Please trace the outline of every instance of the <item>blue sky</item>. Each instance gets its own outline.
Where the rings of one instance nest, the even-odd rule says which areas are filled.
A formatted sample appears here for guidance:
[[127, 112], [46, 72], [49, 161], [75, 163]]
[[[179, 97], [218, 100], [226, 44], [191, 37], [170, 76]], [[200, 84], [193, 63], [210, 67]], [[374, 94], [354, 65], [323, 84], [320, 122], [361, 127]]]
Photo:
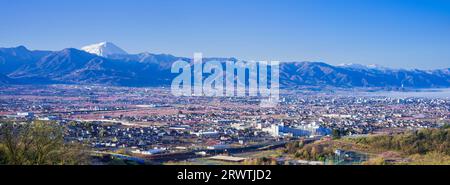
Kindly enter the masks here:
[[31, 49], [58, 50], [69, 47], [79, 48], [88, 44], [104, 41], [111, 41], [131, 53], [147, 51], [154, 53], [168, 53], [180, 56], [192, 56], [193, 52], [203, 52], [205, 56], [235, 57], [250, 60], [318, 61], [334, 64], [347, 63], [378, 64], [391, 67], [432, 69], [450, 67], [450, 1], [426, 0], [419, 1], [413, 0], [275, 0], [162, 0], [155, 1], [131, 0], [126, 1], [112, 0], [84, 0], [70, 1], [42, 0], [38, 1], [22, 0], [0, 0], [0, 47], [8, 47], [24, 45]]

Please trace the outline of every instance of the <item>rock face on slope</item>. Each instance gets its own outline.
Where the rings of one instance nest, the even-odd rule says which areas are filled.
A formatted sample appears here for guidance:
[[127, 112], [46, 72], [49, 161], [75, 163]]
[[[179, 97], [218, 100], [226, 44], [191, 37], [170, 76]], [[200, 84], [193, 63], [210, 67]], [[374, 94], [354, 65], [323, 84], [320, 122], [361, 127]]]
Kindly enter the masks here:
[[81, 50], [82, 50], [89, 53], [104, 57], [108, 57], [112, 55], [127, 55], [127, 52], [120, 48], [114, 44], [110, 42], [103, 42], [95, 44], [94, 44], [82, 47]]

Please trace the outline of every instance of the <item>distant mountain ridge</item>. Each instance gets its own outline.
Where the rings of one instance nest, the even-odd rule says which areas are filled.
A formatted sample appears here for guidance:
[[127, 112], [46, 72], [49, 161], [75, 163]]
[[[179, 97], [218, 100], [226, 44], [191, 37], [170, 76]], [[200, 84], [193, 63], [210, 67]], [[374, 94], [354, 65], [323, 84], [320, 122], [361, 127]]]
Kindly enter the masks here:
[[325, 63], [311, 62], [295, 62], [293, 63], [289, 63], [281, 64], [280, 75], [280, 82], [283, 78], [282, 84], [291, 86], [306, 85], [310, 85], [314, 86], [321, 85], [325, 86], [327, 85], [339, 87], [405, 87], [420, 88], [443, 87], [450, 87], [450, 77], [448, 72], [446, 73], [442, 70], [430, 70], [432, 71], [418, 70], [392, 69], [388, 70], [384, 69], [368, 68], [353, 68], [334, 66]]
[[[176, 75], [170, 72], [172, 63], [178, 60], [191, 61], [188, 57], [179, 57], [167, 54], [154, 54], [146, 52], [137, 54], [128, 54], [118, 47], [109, 51], [112, 43], [107, 47], [101, 44], [93, 45], [99, 47], [103, 47], [101, 53], [91, 52], [70, 48], [59, 51], [31, 51], [23, 46], [11, 48], [0, 48], [0, 84], [53, 84], [57, 83], [68, 84], [93, 84], [123, 86], [168, 86]], [[428, 70], [415, 70], [391, 69], [378, 66], [365, 66], [356, 64], [335, 66], [318, 62], [281, 62], [280, 67], [280, 85], [284, 87], [317, 86], [352, 87], [402, 87], [421, 88], [450, 87], [450, 69]], [[204, 58], [204, 61], [216, 60], [224, 63], [228, 61], [236, 61], [236, 58]]]

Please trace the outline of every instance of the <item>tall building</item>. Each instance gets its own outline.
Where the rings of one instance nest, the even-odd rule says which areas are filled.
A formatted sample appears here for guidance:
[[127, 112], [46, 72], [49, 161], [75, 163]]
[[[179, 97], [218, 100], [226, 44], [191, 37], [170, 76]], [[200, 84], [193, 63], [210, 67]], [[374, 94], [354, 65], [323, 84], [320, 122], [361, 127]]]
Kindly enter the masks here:
[[331, 130], [329, 129], [316, 124], [315, 122], [314, 122], [310, 124], [293, 127], [284, 126], [283, 124], [274, 124], [267, 130], [265, 130], [271, 134], [271, 135], [275, 137], [286, 136], [286, 135], [295, 137], [310, 136], [320, 136], [327, 135], [331, 133]]

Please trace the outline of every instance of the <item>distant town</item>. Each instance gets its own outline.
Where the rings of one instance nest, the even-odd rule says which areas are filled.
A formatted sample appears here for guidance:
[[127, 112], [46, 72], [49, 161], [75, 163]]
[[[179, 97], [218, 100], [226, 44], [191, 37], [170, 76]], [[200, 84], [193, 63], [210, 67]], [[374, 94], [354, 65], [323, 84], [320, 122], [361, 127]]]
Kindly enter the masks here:
[[[279, 106], [275, 107], [261, 107], [258, 97], [176, 97], [171, 94], [169, 89], [163, 87], [153, 88], [71, 85], [13, 85], [3, 87], [0, 93], [0, 121], [10, 121], [18, 124], [39, 121], [51, 122], [64, 127], [64, 141], [68, 143], [81, 143], [89, 147], [91, 155], [100, 158], [92, 163], [103, 163], [101, 158], [107, 156], [144, 164], [160, 164], [186, 162], [204, 159], [228, 162], [240, 162], [248, 160], [256, 153], [276, 150], [285, 147], [288, 143], [301, 141], [306, 143], [337, 137], [363, 137], [368, 135], [401, 133], [407, 131], [428, 128], [438, 128], [450, 123], [450, 98], [399, 98], [383, 96], [356, 95], [351, 92], [320, 92], [304, 90], [281, 90]], [[314, 161], [302, 161], [296, 160], [295, 163], [314, 163]], [[335, 150], [336, 155], [341, 155], [344, 150]], [[280, 158], [283, 164], [294, 163]]]

